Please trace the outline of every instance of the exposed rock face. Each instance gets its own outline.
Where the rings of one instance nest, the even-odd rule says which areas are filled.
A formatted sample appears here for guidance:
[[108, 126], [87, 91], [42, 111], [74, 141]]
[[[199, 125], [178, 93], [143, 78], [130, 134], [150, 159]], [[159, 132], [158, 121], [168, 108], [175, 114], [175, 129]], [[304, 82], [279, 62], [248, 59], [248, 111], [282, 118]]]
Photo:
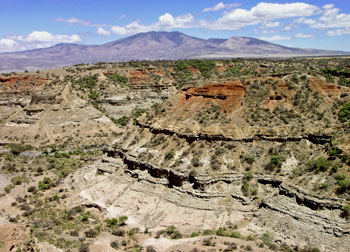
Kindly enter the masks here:
[[[123, 215], [128, 216], [127, 227], [148, 230], [153, 233], [172, 225], [188, 236], [193, 232], [232, 226], [244, 235], [254, 235], [259, 239], [264, 232], [272, 233], [275, 244], [286, 243], [294, 248], [307, 246], [318, 247], [322, 251], [350, 251], [350, 223], [344, 216], [344, 206], [349, 205], [349, 193], [346, 185], [349, 174], [349, 125], [339, 120], [339, 108], [350, 101], [350, 88], [325, 81], [323, 76], [276, 71], [272, 77], [262, 75], [270, 71], [269, 62], [221, 63], [212, 64], [212, 78], [208, 79], [200, 70], [184, 62], [176, 63], [136, 63], [91, 65], [66, 68], [64, 73], [38, 73], [35, 77], [13, 76], [3, 78], [3, 87], [0, 92], [1, 104], [0, 146], [6, 146], [0, 150], [10, 153], [6, 143], [25, 143], [35, 146], [37, 150], [23, 152], [18, 156], [24, 159], [40, 156], [51, 160], [53, 154], [45, 155], [43, 150], [55, 147], [70, 150], [80, 147], [84, 150], [103, 148], [103, 157], [89, 162], [93, 164], [59, 180], [63, 188], [69, 188], [69, 196], [60, 202], [67, 209], [78, 204], [99, 215], [102, 221]], [[94, 249], [109, 249], [109, 237], [101, 236], [90, 246]], [[257, 71], [243, 78], [236, 77], [238, 71], [250, 73], [252, 67]], [[46, 249], [51, 249], [49, 245], [40, 243]]]
[[[308, 167], [308, 160], [324, 155], [331, 146], [332, 130], [325, 132], [316, 132], [313, 124], [304, 123], [301, 131], [296, 134], [294, 121], [264, 129], [247, 120], [246, 113], [254, 109], [276, 113], [282, 107], [300, 109], [296, 106], [300, 90], [291, 87], [288, 79], [275, 78], [265, 85], [264, 89], [257, 90], [258, 81], [252, 78], [243, 82], [236, 81], [205, 84], [200, 86], [186, 86], [161, 106], [156, 107], [138, 120], [135, 126], [126, 133], [111, 147], [105, 150], [106, 155], [114, 159], [121, 159], [125, 165], [118, 166], [136, 187], [140, 184], [169, 192], [165, 198], [171, 202], [171, 208], [182, 213], [179, 217], [175, 212], [171, 224], [182, 227], [186, 223], [186, 230], [195, 230], [200, 224], [197, 219], [207, 218], [216, 212], [216, 219], [210, 221], [216, 228], [228, 220], [235, 223], [246, 232], [271, 232], [276, 234], [275, 240], [295, 245], [309, 245], [318, 247], [323, 251], [346, 251], [350, 249], [350, 225], [342, 216], [342, 207], [347, 204], [347, 200], [332, 193], [323, 194], [315, 191], [317, 186], [327, 178], [327, 174], [312, 174]], [[329, 84], [319, 79], [309, 78], [309, 88], [325, 102], [320, 106], [326, 114], [332, 112], [325, 107], [337, 100], [343, 100], [342, 93], [348, 93], [350, 89]], [[153, 209], [143, 210], [143, 202], [139, 202], [138, 207], [129, 213], [133, 216], [145, 215], [153, 220], [153, 227], [167, 225], [171, 217], [165, 213], [161, 219], [157, 219]], [[271, 166], [273, 156], [281, 158], [280, 168]], [[159, 196], [157, 192], [148, 191], [147, 197]], [[172, 193], [182, 196], [181, 204]], [[185, 215], [183, 208], [191, 212], [191, 216]], [[201, 116], [210, 123], [201, 122]], [[190, 202], [196, 202], [195, 210]], [[203, 222], [201, 228], [209, 227]], [[118, 204], [118, 208], [123, 208], [123, 204]], [[243, 225], [245, 221], [250, 224]], [[142, 193], [136, 188], [137, 193]]]

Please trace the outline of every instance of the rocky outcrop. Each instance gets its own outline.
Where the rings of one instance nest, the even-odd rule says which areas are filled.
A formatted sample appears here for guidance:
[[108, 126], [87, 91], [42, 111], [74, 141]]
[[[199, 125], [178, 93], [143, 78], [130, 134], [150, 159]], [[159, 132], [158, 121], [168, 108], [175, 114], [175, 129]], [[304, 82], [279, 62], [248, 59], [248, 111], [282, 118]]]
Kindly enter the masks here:
[[289, 136], [283, 137], [263, 135], [256, 134], [255, 136], [242, 138], [237, 138], [225, 136], [221, 134], [213, 134], [199, 133], [195, 134], [187, 133], [182, 133], [174, 131], [164, 128], [156, 128], [151, 125], [146, 124], [139, 121], [136, 123], [139, 127], [146, 128], [150, 129], [151, 132], [155, 134], [164, 134], [170, 136], [176, 135], [177, 137], [185, 139], [189, 142], [192, 142], [196, 140], [204, 140], [209, 142], [214, 141], [225, 141], [230, 142], [228, 141], [246, 142], [261, 141], [284, 142], [298, 142], [304, 139], [309, 141], [314, 144], [326, 144], [330, 142], [332, 136], [328, 135], [323, 135], [305, 134], [304, 136], [288, 137]]

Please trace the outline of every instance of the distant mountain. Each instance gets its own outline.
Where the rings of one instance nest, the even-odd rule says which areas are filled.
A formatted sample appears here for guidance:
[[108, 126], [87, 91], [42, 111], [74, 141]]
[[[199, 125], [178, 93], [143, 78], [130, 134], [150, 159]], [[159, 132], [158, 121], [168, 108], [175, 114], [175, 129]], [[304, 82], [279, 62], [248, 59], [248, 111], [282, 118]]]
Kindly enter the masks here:
[[213, 38], [209, 39], [203, 39], [191, 36], [178, 32], [149, 32], [138, 34], [101, 45], [59, 44], [46, 48], [17, 52], [0, 54], [0, 72], [20, 71], [27, 70], [46, 69], [81, 63], [102, 62], [112, 62], [136, 60], [176, 59], [197, 58], [221, 58], [244, 57], [283, 57], [306, 56], [346, 55], [350, 55], [350, 52], [320, 50], [312, 49], [302, 49], [287, 47], [253, 38], [245, 37], [232, 37], [228, 39]]

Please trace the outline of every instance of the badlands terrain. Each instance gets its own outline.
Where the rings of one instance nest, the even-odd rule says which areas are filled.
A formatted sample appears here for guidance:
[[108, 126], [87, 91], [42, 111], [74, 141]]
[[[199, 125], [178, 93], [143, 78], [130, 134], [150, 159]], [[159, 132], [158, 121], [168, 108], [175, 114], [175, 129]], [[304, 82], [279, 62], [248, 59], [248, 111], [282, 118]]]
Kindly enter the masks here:
[[322, 58], [231, 60], [194, 60], [82, 64], [50, 70], [3, 73], [0, 77], [0, 251], [249, 251], [350, 251], [350, 57]]

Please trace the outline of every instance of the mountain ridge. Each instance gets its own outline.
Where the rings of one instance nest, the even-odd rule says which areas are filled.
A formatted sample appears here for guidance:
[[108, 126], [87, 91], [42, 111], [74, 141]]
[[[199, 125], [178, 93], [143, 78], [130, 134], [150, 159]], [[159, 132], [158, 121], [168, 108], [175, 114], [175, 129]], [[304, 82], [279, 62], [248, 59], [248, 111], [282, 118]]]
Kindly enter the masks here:
[[85, 45], [69, 43], [61, 43], [50, 47], [16, 52], [12, 52], [0, 53], [0, 59], [3, 63], [0, 67], [0, 72], [46, 69], [66, 66], [79, 63], [108, 62], [112, 62], [136, 60], [173, 60], [193, 58], [224, 58], [247, 57], [280, 57], [313, 56], [350, 55], [350, 52], [295, 48], [283, 46], [255, 38], [234, 36], [227, 39], [217, 38], [204, 39], [187, 35], [178, 31], [170, 32], [158, 32], [152, 31], [150, 32], [140, 33], [113, 41], [100, 45]]

